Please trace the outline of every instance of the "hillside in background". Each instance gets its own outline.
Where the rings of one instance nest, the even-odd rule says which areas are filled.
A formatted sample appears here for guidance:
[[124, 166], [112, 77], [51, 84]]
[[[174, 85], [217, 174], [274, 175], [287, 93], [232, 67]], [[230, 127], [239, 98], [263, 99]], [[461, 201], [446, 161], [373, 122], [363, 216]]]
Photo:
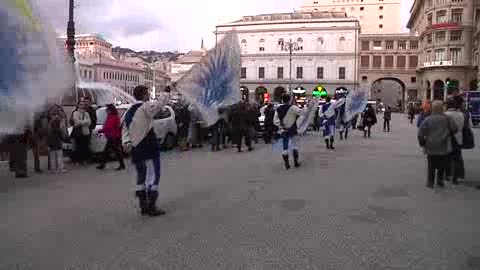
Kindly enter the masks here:
[[168, 61], [166, 62], [178, 60], [177, 59], [184, 54], [177, 52], [169, 52], [144, 51], [137, 52], [128, 48], [117, 47], [113, 47], [112, 50], [114, 55], [119, 56], [137, 57], [141, 58], [147, 62], [152, 63], [159, 61]]

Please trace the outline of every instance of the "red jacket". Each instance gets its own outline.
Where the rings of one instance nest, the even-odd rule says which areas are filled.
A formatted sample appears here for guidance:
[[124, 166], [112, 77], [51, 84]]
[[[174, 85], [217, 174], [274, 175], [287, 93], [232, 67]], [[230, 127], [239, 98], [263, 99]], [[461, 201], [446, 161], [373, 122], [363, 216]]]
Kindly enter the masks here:
[[103, 129], [99, 132], [103, 132], [108, 139], [120, 139], [121, 137], [121, 125], [119, 116], [115, 114], [108, 114], [107, 118], [103, 126]]

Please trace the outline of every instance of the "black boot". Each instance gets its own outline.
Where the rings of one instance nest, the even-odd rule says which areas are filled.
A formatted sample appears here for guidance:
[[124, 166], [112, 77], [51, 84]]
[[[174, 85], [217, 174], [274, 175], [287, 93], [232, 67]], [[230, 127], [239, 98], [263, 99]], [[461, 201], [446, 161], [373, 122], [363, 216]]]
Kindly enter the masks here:
[[158, 191], [149, 191], [148, 193], [148, 197], [147, 214], [150, 216], [161, 216], [166, 214], [167, 213], [163, 210], [156, 207], [156, 202], [158, 198]]
[[135, 194], [139, 201], [139, 206], [141, 211], [141, 215], [146, 215], [148, 214], [147, 207], [148, 207], [147, 202], [147, 195], [145, 190], [140, 190], [142, 191], [136, 191], [136, 193]]
[[289, 170], [291, 168], [290, 165], [289, 158], [288, 154], [286, 155], [282, 155], [284, 162], [286, 170]]
[[332, 136], [330, 139], [330, 149], [334, 150], [335, 149], [333, 145], [334, 141], [334, 139]]
[[294, 164], [295, 168], [299, 168], [301, 164], [299, 162], [299, 154], [298, 150], [293, 150]]
[[326, 147], [328, 149], [330, 149], [330, 143], [329, 139], [325, 139]]

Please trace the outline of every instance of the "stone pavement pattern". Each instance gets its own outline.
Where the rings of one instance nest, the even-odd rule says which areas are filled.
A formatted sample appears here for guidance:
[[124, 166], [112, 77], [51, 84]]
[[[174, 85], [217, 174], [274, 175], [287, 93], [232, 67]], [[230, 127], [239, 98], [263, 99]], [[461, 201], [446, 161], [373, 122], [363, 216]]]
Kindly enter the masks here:
[[358, 131], [348, 142], [337, 142], [335, 153], [324, 150], [323, 140], [317, 135], [305, 137], [303, 147], [303, 168], [284, 172], [279, 153], [273, 153], [270, 147], [259, 145], [255, 152], [238, 154], [231, 150], [214, 154], [203, 150], [185, 153], [164, 153], [160, 203], [168, 212], [167, 217], [147, 218], [138, 216], [133, 193], [134, 172], [131, 167], [127, 172], [98, 172], [94, 168], [74, 169], [62, 177], [46, 174], [19, 181], [0, 171], [0, 269], [92, 269], [195, 269], [246, 269], [250, 270], [311, 269], [349, 269], [360, 270], [389, 269], [454, 270], [480, 269], [480, 192], [471, 187], [475, 181], [480, 181], [479, 149], [465, 153], [468, 184], [432, 191], [425, 188], [425, 160], [416, 143], [416, 128], [408, 125], [405, 116], [396, 115], [393, 122], [393, 133], [385, 134], [376, 126], [372, 139], [364, 140]]

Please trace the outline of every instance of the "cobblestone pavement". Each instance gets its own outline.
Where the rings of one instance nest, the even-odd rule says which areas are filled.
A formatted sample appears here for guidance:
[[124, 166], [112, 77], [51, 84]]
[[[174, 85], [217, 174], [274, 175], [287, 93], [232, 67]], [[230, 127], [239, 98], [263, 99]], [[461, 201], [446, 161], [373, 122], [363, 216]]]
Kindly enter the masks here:
[[447, 189], [431, 191], [425, 188], [425, 160], [416, 143], [416, 129], [408, 124], [405, 116], [395, 115], [393, 123], [393, 133], [386, 134], [376, 127], [372, 139], [363, 139], [358, 131], [346, 142], [337, 141], [335, 152], [326, 151], [318, 134], [303, 139], [303, 168], [284, 172], [279, 153], [273, 153], [270, 146], [258, 145], [255, 152], [238, 154], [232, 150], [212, 154], [205, 149], [186, 153], [173, 152], [164, 154], [160, 204], [168, 211], [168, 215], [160, 218], [145, 218], [138, 215], [133, 194], [134, 171], [130, 167], [127, 172], [98, 172], [93, 168], [73, 168], [69, 173], [60, 176], [51, 174], [35, 175], [28, 179], [15, 180], [6, 172], [0, 171], [0, 269], [90, 269], [207, 269], [273, 269], [351, 269], [355, 270], [394, 269], [449, 270], [480, 269], [480, 192], [472, 187], [480, 178], [479, 149], [465, 153], [468, 181], [459, 186], [447, 185]]

